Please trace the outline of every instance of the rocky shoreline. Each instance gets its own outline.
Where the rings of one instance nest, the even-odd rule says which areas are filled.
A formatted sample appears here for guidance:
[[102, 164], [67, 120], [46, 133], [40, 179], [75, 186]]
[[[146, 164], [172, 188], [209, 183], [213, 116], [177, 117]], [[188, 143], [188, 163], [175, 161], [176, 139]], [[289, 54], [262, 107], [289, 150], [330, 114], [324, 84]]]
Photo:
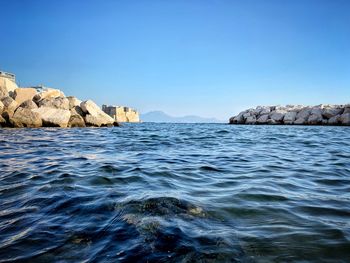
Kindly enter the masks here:
[[42, 127], [59, 127], [63, 128], [70, 127], [92, 127], [119, 126], [119, 124], [111, 117], [105, 113], [91, 100], [81, 101], [75, 97], [71, 96], [66, 97], [63, 92], [57, 89], [47, 88], [39, 90], [32, 88], [21, 88], [11, 85], [0, 85], [0, 127], [22, 128], [27, 127], [35, 128]]
[[350, 126], [350, 104], [342, 105], [328, 105], [323, 104], [315, 106], [289, 105], [285, 106], [259, 106], [241, 112], [236, 116], [229, 118], [229, 124], [247, 124], [256, 125], [260, 124], [271, 125], [332, 125], [334, 126], [339, 125]]

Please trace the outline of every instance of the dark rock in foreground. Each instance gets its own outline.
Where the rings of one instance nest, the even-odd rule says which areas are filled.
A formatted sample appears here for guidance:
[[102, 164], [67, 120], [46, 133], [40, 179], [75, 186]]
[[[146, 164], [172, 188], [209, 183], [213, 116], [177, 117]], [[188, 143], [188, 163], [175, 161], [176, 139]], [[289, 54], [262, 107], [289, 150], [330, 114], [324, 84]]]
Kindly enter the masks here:
[[233, 117], [229, 121], [230, 124], [259, 124], [292, 125], [341, 125], [350, 126], [350, 104], [342, 105], [326, 105], [322, 104], [315, 106], [287, 105], [288, 106], [258, 106], [254, 109], [252, 108], [244, 111]]

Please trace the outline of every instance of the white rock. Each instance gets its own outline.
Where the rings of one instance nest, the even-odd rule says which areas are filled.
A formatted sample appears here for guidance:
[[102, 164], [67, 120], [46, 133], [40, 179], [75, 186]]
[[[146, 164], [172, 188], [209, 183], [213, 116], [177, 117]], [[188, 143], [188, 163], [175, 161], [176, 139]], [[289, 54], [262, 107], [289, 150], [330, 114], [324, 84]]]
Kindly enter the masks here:
[[294, 120], [295, 121], [297, 114], [297, 113], [293, 111], [289, 111], [291, 112], [287, 112], [284, 116], [284, 119], [283, 120], [285, 124], [293, 124]]
[[41, 108], [31, 110], [34, 112], [36, 112], [40, 114], [43, 124], [43, 126], [47, 126], [52, 127], [50, 126], [56, 127], [60, 127], [64, 128], [68, 126], [68, 123], [70, 119], [71, 114], [69, 110], [51, 108], [47, 107], [39, 107]]
[[85, 117], [85, 121], [87, 125], [100, 127], [101, 126], [106, 126], [113, 125], [114, 121], [114, 119], [100, 109], [93, 101], [89, 100], [81, 103], [80, 106], [83, 112], [87, 114]]

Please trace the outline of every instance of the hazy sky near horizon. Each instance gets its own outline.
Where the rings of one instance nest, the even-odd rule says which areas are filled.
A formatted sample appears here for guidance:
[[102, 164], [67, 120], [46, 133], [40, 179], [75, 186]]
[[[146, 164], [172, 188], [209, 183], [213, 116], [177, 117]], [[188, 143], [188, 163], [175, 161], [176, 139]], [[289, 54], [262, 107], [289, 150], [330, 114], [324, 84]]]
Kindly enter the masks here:
[[118, 1], [114, 0], [92, 1], [0, 0], [1, 13], [0, 70], [14, 72], [21, 86], [42, 84], [61, 89], [68, 95], [74, 95], [82, 99], [90, 98], [98, 103], [125, 105], [137, 108], [141, 111], [161, 110], [176, 116], [191, 114], [225, 119], [246, 108], [258, 105], [291, 104], [350, 103], [350, 0], [258, 0], [238, 1], [174, 0], [170, 1], [158, 0], [132, 0]]

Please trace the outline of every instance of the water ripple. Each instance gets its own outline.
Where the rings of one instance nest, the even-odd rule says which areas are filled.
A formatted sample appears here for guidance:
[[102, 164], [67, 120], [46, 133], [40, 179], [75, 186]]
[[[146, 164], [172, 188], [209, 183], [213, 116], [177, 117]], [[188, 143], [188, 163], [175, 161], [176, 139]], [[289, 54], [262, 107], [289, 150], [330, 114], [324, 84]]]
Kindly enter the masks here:
[[205, 124], [127, 124], [120, 128], [52, 129], [0, 129], [0, 262], [248, 262], [350, 262], [350, 135], [348, 127], [240, 126]]

